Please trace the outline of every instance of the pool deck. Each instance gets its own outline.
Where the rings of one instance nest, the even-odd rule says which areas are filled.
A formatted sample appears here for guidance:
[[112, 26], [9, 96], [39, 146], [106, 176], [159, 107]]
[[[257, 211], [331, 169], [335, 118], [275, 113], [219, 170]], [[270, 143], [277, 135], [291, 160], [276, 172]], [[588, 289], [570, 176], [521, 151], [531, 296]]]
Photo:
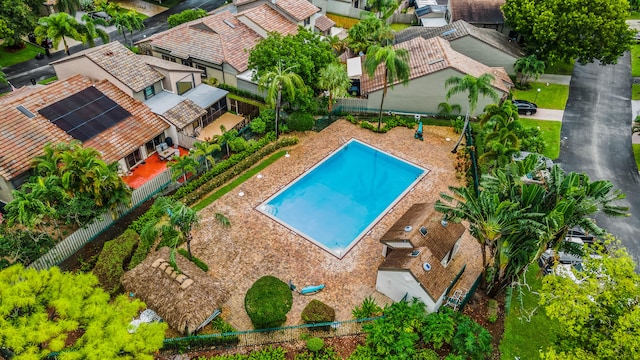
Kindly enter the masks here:
[[[383, 260], [380, 238], [412, 204], [422, 202], [434, 202], [449, 185], [459, 184], [453, 166], [455, 157], [451, 152], [456, 136], [450, 127], [424, 126], [424, 142], [413, 138], [414, 130], [398, 127], [385, 134], [376, 134], [341, 119], [321, 132], [299, 135], [301, 142], [290, 150], [290, 157], [283, 157], [262, 171], [262, 179], [255, 176], [201, 211], [201, 225], [193, 232], [192, 252], [209, 265], [209, 273], [220, 280], [232, 296], [222, 307], [223, 317], [232, 325], [241, 331], [253, 328], [244, 308], [244, 295], [257, 279], [266, 275], [273, 275], [286, 282], [290, 279], [299, 287], [322, 284], [327, 285], [323, 291], [312, 296], [304, 296], [294, 293], [292, 309], [289, 313], [286, 325], [301, 324], [300, 312], [314, 298], [335, 308], [337, 321], [351, 319], [351, 310], [369, 296], [374, 296], [379, 302], [391, 301], [375, 291], [377, 268]], [[346, 142], [351, 138], [355, 138], [429, 170], [427, 174], [340, 260], [255, 209], [261, 203]], [[466, 231], [458, 255], [466, 258], [467, 269], [457, 285], [468, 289], [481, 271], [480, 246]], [[232, 225], [224, 229], [214, 218], [217, 212], [226, 214]]]

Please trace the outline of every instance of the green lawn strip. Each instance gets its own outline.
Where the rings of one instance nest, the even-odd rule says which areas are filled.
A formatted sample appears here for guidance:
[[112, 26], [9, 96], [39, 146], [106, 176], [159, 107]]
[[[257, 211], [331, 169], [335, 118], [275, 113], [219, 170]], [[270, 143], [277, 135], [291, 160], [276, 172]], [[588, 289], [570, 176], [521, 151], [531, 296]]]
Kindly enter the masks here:
[[[143, 20], [149, 18], [149, 16], [145, 14], [139, 12], [133, 9], [125, 8], [120, 8], [118, 11], [118, 13], [123, 14], [125, 14], [129, 12], [129, 11], [133, 11], [136, 12], [139, 17]], [[154, 3], [150, 1], [149, 1], [147, 2]], [[163, 6], [165, 5], [160, 5]]]
[[640, 144], [633, 144], [633, 151], [637, 167], [640, 171]]
[[411, 24], [401, 23], [394, 23], [390, 24], [391, 29], [397, 32], [405, 29], [411, 26]]
[[230, 93], [228, 93], [227, 96], [230, 99], [241, 101], [252, 105], [257, 106], [262, 110], [268, 107], [266, 104], [256, 100], [243, 97], [236, 94]]
[[[569, 93], [569, 85], [553, 84], [549, 83], [549, 84], [538, 82], [532, 82], [530, 90], [524, 90], [512, 89], [513, 99], [527, 100], [536, 103], [539, 108], [562, 110], [565, 108]], [[541, 91], [538, 93], [537, 89]]]
[[0, 68], [9, 66], [28, 61], [29, 60], [34, 59], [36, 55], [40, 53], [44, 54], [45, 50], [42, 48], [29, 43], [25, 43], [26, 45], [25, 47], [19, 50], [15, 51], [8, 49], [3, 46], [0, 46]]
[[557, 321], [550, 319], [545, 313], [543, 307], [538, 305], [539, 297], [536, 293], [540, 290], [542, 283], [542, 279], [538, 278], [539, 269], [537, 265], [531, 265], [526, 275], [527, 283], [530, 287], [530, 289], [523, 288], [523, 307], [521, 307], [516, 293], [514, 293], [510, 312], [505, 321], [505, 330], [499, 346], [501, 355], [501, 359], [509, 360], [516, 359], [538, 359], [540, 349], [546, 349], [555, 339], [557, 335], [562, 330]]
[[631, 58], [632, 76], [640, 76], [640, 44], [635, 44], [631, 46]]
[[38, 84], [45, 85], [46, 85], [55, 81], [58, 80], [57, 76], [53, 76], [45, 79], [38, 82]]
[[632, 100], [640, 100], [640, 84], [632, 84]]
[[216, 191], [193, 206], [196, 211], [199, 211], [203, 209], [244, 182], [277, 160], [285, 155], [287, 151], [279, 151], [260, 163], [256, 166], [250, 169], [243, 174], [239, 176], [234, 180], [220, 188]]
[[544, 155], [551, 159], [556, 159], [559, 157], [560, 149], [560, 136], [562, 124], [560, 121], [538, 120], [520, 118], [521, 124], [526, 127], [539, 127], [541, 131], [541, 135], [547, 145], [543, 155]]
[[572, 75], [574, 65], [574, 61], [569, 62], [571, 63], [558, 62], [560, 63], [548, 64], [546, 65], [545, 72], [546, 74], [565, 75]]
[[630, 11], [629, 16], [628, 14], [627, 20], [640, 20], [640, 11]]

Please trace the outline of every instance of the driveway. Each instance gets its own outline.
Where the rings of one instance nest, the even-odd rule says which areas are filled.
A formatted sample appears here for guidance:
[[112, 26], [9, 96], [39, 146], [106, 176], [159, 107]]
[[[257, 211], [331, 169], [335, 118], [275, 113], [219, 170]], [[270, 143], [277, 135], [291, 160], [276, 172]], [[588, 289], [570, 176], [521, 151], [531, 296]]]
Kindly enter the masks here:
[[640, 194], [638, 193], [640, 180], [632, 151], [630, 128], [630, 120], [632, 116], [631, 94], [630, 56], [627, 52], [619, 61], [618, 65], [604, 66], [597, 64], [579, 65], [575, 66], [570, 86], [570, 94], [564, 114], [561, 135], [561, 149], [558, 161], [563, 169], [567, 171], [585, 172], [593, 181], [603, 179], [609, 180], [628, 197], [619, 203], [629, 207], [630, 218], [613, 218], [600, 214], [596, 218], [597, 223], [621, 240], [636, 261], [640, 260], [640, 239], [637, 235], [637, 231], [640, 227], [640, 221], [637, 215], [640, 211]]

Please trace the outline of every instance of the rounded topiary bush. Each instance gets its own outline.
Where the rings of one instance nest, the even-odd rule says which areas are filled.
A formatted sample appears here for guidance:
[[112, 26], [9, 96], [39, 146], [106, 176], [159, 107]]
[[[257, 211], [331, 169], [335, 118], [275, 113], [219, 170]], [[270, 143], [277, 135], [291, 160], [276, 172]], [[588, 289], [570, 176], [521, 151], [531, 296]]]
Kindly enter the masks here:
[[324, 342], [323, 339], [316, 337], [312, 337], [314, 338], [311, 338], [306, 341], [307, 349], [312, 352], [317, 352], [321, 350], [324, 346]]
[[308, 304], [302, 312], [301, 316], [304, 322], [308, 324], [312, 323], [316, 323], [331, 322], [335, 320], [335, 310], [331, 307], [318, 300], [314, 299]]
[[290, 311], [292, 304], [292, 294], [288, 284], [273, 276], [264, 276], [256, 281], [248, 291], [245, 297], [245, 309], [252, 322], [254, 328], [259, 329], [269, 328], [281, 326], [286, 320], [286, 314]]
[[287, 118], [286, 123], [287, 127], [292, 131], [307, 131], [312, 129], [314, 125], [314, 119], [312, 115], [307, 113], [299, 112], [294, 112]]

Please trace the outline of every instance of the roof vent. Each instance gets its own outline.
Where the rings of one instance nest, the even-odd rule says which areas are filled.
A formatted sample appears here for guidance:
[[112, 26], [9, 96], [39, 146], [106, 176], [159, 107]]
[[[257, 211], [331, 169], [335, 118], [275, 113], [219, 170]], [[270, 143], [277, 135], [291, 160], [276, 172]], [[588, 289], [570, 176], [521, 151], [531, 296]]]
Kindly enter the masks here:
[[423, 237], [427, 235], [428, 233], [428, 229], [426, 227], [422, 226], [419, 230], [420, 232]]
[[113, 51], [108, 51], [103, 55], [107, 56], [111, 56], [113, 55]]
[[409, 225], [404, 227], [404, 232], [410, 232], [412, 230], [412, 226]]
[[433, 60], [432, 60], [427, 63], [430, 65], [435, 64], [439, 62], [441, 62], [445, 60], [444, 58], [438, 58]]
[[441, 36], [445, 36], [450, 35], [456, 32], [458, 30], [456, 29], [452, 29], [447, 31], [446, 31], [441, 34]]
[[431, 270], [431, 266], [430, 263], [426, 262], [423, 265], [424, 272], [425, 271], [429, 271]]
[[36, 116], [35, 115], [24, 107], [25, 106], [19, 105], [21, 106], [17, 106], [17, 110], [18, 110], [23, 114], [27, 116], [28, 118], [32, 118]]
[[223, 22], [227, 25], [233, 29], [235, 29], [236, 28], [234, 24], [231, 23], [228, 19], [224, 19]]
[[417, 257], [421, 252], [421, 250], [413, 250], [410, 254], [411, 257]]

